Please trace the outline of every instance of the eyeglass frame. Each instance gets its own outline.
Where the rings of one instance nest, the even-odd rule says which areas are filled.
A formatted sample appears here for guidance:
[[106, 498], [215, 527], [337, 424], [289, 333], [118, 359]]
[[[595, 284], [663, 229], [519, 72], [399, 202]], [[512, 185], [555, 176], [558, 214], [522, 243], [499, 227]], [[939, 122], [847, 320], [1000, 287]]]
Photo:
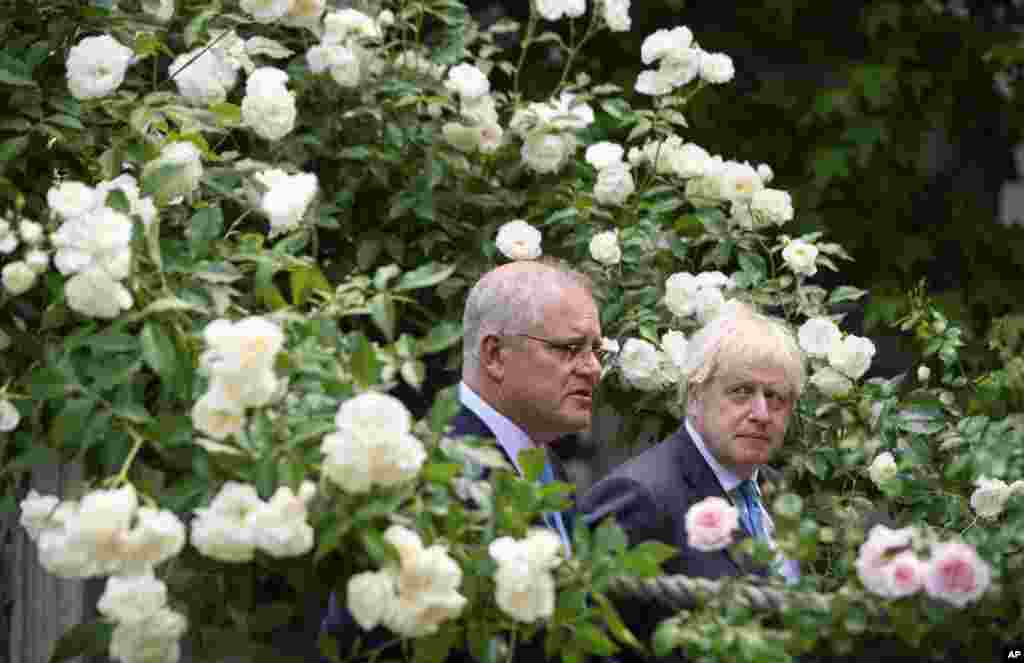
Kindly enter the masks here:
[[534, 340], [544, 344], [549, 348], [558, 351], [568, 353], [568, 357], [563, 357], [563, 361], [577, 365], [582, 365], [582, 358], [588, 355], [593, 355], [599, 365], [614, 353], [604, 350], [602, 341], [596, 341], [588, 346], [582, 341], [572, 341], [562, 342], [525, 333], [515, 333], [513, 334], [501, 334], [500, 337], [522, 337]]

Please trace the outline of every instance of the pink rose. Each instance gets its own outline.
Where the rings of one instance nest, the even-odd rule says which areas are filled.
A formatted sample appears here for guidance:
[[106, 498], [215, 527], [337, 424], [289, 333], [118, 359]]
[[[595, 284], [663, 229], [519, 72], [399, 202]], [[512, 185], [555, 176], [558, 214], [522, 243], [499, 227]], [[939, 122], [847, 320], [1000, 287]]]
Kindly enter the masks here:
[[909, 549], [913, 536], [913, 528], [893, 530], [883, 525], [876, 525], [869, 533], [868, 537], [860, 547], [856, 566], [859, 579], [866, 589], [881, 596], [891, 596], [889, 575], [886, 566], [900, 554]]
[[894, 556], [883, 568], [883, 575], [887, 591], [882, 595], [894, 598], [898, 598], [914, 594], [922, 587], [928, 566], [914, 555], [911, 551], [907, 550]]
[[949, 542], [933, 547], [931, 560], [925, 575], [924, 586], [928, 595], [948, 602], [959, 607], [979, 598], [987, 588], [990, 582], [991, 571], [987, 563], [979, 557], [973, 547], [963, 542]]
[[729, 545], [738, 526], [738, 510], [725, 499], [712, 496], [704, 499], [691, 507], [686, 514], [685, 523], [688, 543], [691, 547], [704, 552], [718, 551]]

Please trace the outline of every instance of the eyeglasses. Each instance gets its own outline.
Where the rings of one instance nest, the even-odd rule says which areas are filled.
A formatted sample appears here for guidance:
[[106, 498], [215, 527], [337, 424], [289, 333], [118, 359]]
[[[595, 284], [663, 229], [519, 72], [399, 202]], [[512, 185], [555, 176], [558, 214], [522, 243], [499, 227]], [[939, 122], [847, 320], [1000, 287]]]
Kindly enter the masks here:
[[558, 355], [566, 362], [581, 363], [589, 354], [593, 354], [599, 363], [603, 362], [610, 353], [602, 347], [602, 341], [597, 340], [590, 344], [583, 341], [558, 341], [522, 333], [517, 334], [509, 334], [505, 335], [528, 338], [544, 344]]

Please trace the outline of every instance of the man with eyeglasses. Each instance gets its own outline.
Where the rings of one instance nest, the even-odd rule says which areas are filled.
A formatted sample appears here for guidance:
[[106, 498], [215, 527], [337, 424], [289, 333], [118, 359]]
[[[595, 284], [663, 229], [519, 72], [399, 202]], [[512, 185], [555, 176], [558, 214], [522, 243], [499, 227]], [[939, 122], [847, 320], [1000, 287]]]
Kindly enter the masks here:
[[[793, 561], [779, 558], [771, 569], [755, 566], [750, 559], [725, 550], [705, 553], [687, 545], [685, 518], [690, 507], [711, 495], [728, 500], [739, 510], [743, 535], [763, 540], [774, 547], [771, 518], [761, 503], [761, 482], [777, 479], [778, 474], [766, 465], [783, 442], [794, 406], [805, 383], [805, 358], [791, 330], [783, 321], [762, 315], [749, 306], [734, 300], [689, 340], [684, 374], [686, 378], [686, 419], [674, 434], [616, 469], [592, 487], [579, 503], [589, 522], [598, 523], [611, 515], [626, 531], [631, 544], [653, 539], [679, 548], [679, 554], [662, 565], [665, 572], [713, 579], [744, 574], [778, 572], [791, 582], [798, 579], [799, 569]], [[637, 635], [647, 635], [665, 615], [619, 608]]]
[[[546, 449], [567, 435], [577, 433], [590, 426], [594, 391], [601, 373], [602, 338], [598, 311], [593, 299], [589, 278], [557, 262], [542, 260], [510, 262], [483, 275], [470, 291], [464, 310], [462, 382], [458, 386], [461, 409], [452, 420], [450, 435], [494, 438], [510, 463], [521, 473], [517, 458], [520, 451], [536, 447]], [[342, 642], [349, 642], [357, 631], [350, 613], [334, 596], [321, 629]], [[559, 534], [567, 555], [571, 555], [571, 513], [548, 513], [543, 522]], [[516, 646], [515, 661], [544, 661], [542, 636]], [[568, 480], [555, 454], [548, 450], [544, 480]], [[468, 654], [456, 652], [448, 660], [469, 661]], [[385, 640], [381, 634], [369, 634], [373, 642]]]

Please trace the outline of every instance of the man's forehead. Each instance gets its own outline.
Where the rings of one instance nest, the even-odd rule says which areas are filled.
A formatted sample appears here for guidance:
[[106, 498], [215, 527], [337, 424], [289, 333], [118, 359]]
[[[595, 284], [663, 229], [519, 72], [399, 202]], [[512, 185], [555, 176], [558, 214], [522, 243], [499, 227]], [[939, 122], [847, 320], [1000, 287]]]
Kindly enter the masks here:
[[788, 375], [782, 366], [767, 364], [761, 364], [753, 366], [742, 366], [730, 367], [720, 372], [715, 376], [716, 380], [724, 384], [731, 384], [748, 382], [777, 387], [783, 387], [788, 386]]
[[546, 325], [556, 326], [566, 333], [576, 333], [582, 337], [593, 333], [600, 334], [599, 315], [594, 300], [588, 291], [581, 287], [561, 288], [560, 293], [546, 302], [542, 309], [542, 322]]

